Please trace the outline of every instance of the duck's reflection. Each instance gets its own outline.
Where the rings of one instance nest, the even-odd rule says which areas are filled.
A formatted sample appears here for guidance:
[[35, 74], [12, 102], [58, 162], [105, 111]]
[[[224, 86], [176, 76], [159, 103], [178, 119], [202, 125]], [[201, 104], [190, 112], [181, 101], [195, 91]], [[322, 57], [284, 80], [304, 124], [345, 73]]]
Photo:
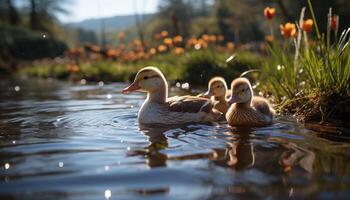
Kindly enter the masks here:
[[145, 151], [139, 152], [139, 154], [141, 154], [145, 157], [147, 165], [152, 168], [155, 167], [162, 167], [166, 166], [167, 156], [166, 154], [161, 152], [161, 150], [168, 148], [168, 141], [164, 133], [169, 130], [169, 128], [165, 128], [157, 127], [156, 128], [139, 125], [139, 128], [141, 132], [147, 136], [150, 143], [146, 148], [145, 146]]
[[229, 143], [228, 147], [225, 149], [214, 149], [212, 159], [215, 164], [237, 170], [243, 170], [254, 166], [255, 162], [255, 156], [253, 143], [250, 140], [250, 135], [252, 130], [248, 128], [238, 128], [240, 129], [231, 130], [225, 134], [229, 134], [237, 136], [235, 140]]

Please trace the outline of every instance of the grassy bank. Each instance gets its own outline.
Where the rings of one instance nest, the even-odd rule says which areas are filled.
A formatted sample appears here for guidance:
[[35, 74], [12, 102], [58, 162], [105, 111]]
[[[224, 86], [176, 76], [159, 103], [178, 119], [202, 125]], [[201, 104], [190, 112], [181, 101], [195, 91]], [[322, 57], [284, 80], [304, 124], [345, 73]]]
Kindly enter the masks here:
[[[270, 91], [281, 113], [291, 113], [300, 120], [308, 122], [315, 121], [323, 123], [330, 122], [342, 126], [350, 126], [347, 119], [350, 113], [350, 28], [343, 31], [338, 30], [339, 17], [333, 14], [330, 8], [328, 15], [328, 24], [322, 25], [327, 27], [327, 33], [321, 33], [318, 28], [321, 24], [318, 25], [312, 9], [311, 1], [309, 1], [309, 10], [304, 9], [301, 11], [299, 23], [286, 23], [280, 27], [282, 36], [282, 40], [273, 40], [270, 44], [268, 50], [269, 54], [269, 58], [264, 61], [263, 70], [264, 79], [266, 84], [260, 86], [263, 91]], [[304, 19], [307, 12], [311, 13], [312, 18]]]
[[184, 81], [192, 84], [205, 86], [210, 78], [214, 76], [221, 76], [225, 77], [227, 81], [231, 81], [235, 77], [239, 76], [244, 71], [261, 66], [262, 60], [261, 56], [253, 53], [244, 51], [235, 53], [235, 58], [228, 62], [225, 60], [232, 55], [225, 52], [217, 52], [209, 49], [197, 51], [195, 50], [187, 52], [179, 56], [169, 52], [155, 56], [151, 59], [132, 62], [120, 62], [109, 59], [99, 60], [81, 60], [76, 64], [70, 64], [69, 60], [61, 59], [36, 61], [19, 69], [17, 73], [20, 75], [44, 78], [50, 77], [60, 79], [69, 79], [76, 80], [85, 79], [89, 81], [125, 82], [130, 80], [139, 69], [145, 66], [157, 66], [166, 76], [169, 81]]

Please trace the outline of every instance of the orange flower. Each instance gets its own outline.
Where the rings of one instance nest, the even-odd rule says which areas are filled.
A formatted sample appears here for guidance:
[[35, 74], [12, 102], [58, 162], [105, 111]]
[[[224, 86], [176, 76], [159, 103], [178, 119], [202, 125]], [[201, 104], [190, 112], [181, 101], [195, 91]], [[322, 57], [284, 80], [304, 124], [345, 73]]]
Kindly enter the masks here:
[[266, 35], [265, 38], [266, 41], [269, 42], [273, 42], [274, 39], [272, 35]]
[[178, 35], [176, 36], [175, 36], [173, 40], [174, 42], [174, 43], [178, 44], [182, 43], [183, 39], [182, 36]]
[[184, 53], [184, 49], [180, 47], [176, 47], [174, 50], [174, 53], [177, 55], [183, 54]]
[[159, 45], [158, 47], [158, 51], [161, 52], [165, 52], [167, 49], [168, 48], [164, 45]]
[[224, 36], [222, 35], [218, 35], [217, 38], [217, 40], [221, 42], [224, 41]]
[[234, 43], [232, 42], [227, 42], [226, 46], [228, 50], [234, 50]]
[[164, 31], [161, 32], [161, 36], [164, 38], [168, 36], [168, 32], [164, 30]]
[[313, 21], [312, 19], [308, 19], [304, 21], [303, 22], [301, 25], [302, 30], [306, 32], [311, 32], [312, 30], [313, 25]]
[[173, 42], [171, 38], [165, 38], [163, 42], [165, 45], [171, 46]]
[[339, 20], [339, 16], [337, 15], [333, 15], [331, 19], [331, 24], [330, 24], [332, 29], [334, 30], [338, 30]]
[[77, 65], [73, 64], [69, 64], [68, 66], [67, 64], [66, 70], [70, 73], [75, 73], [80, 71], [79, 67]]
[[295, 37], [297, 33], [296, 27], [295, 24], [291, 23], [290, 24], [289, 22], [284, 25], [280, 24], [281, 35], [286, 38]]
[[112, 58], [116, 58], [118, 56], [118, 52], [117, 51], [112, 49], [108, 49], [106, 53], [107, 57]]
[[203, 36], [202, 34], [202, 38], [205, 42], [209, 42], [210, 40], [210, 36], [206, 34], [204, 34]]
[[270, 20], [274, 17], [276, 12], [275, 8], [270, 7], [266, 7], [264, 10], [264, 15], [266, 19]]
[[194, 47], [197, 42], [197, 40], [195, 36], [192, 36], [191, 38], [187, 40], [187, 45], [186, 43], [187, 47], [191, 48]]

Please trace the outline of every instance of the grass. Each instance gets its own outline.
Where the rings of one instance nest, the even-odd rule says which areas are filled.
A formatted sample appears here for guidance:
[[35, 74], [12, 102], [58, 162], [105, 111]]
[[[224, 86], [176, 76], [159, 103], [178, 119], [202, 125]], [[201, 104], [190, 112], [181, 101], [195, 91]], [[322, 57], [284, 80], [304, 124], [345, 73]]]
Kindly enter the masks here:
[[[337, 36], [337, 30], [331, 30], [331, 20], [332, 14], [330, 9], [328, 29], [326, 34], [320, 34], [316, 20], [312, 12], [311, 2], [309, 2], [311, 12], [315, 26], [315, 30], [317, 34], [315, 40], [309, 40], [313, 36], [301, 29], [299, 23], [298, 34], [296, 38], [285, 39], [281, 45], [277, 40], [270, 44], [268, 49], [270, 58], [265, 60], [263, 67], [263, 79], [268, 83], [261, 86], [261, 89], [265, 91], [271, 91], [274, 98], [275, 103], [279, 104], [279, 110], [283, 113], [292, 113], [299, 119], [303, 121], [340, 122], [344, 126], [350, 126], [346, 123], [346, 119], [350, 112], [350, 49], [349, 42], [350, 28], [344, 31], [338, 39]], [[300, 23], [304, 20], [304, 9], [301, 14]]]
[[208, 49], [196, 51], [198, 50], [189, 51], [181, 55], [175, 55], [170, 52], [158, 55], [148, 60], [142, 60], [134, 62], [120, 62], [109, 60], [101, 60], [97, 61], [85, 60], [81, 60], [78, 65], [79, 71], [75, 72], [71, 72], [67, 69], [69, 64], [63, 60], [45, 60], [34, 62], [19, 69], [17, 73], [20, 75], [45, 78], [51, 77], [61, 79], [69, 79], [76, 80], [85, 79], [89, 81], [107, 81], [122, 82], [131, 81], [136, 72], [141, 68], [147, 66], [156, 66], [162, 71], [170, 82], [177, 81], [185, 81], [197, 85], [206, 85], [208, 81], [211, 77], [220, 75], [230, 81], [241, 73], [253, 67], [260, 66], [262, 62], [261, 56], [248, 52], [236, 52], [236, 59], [226, 64], [225, 60], [231, 55], [224, 52], [218, 52]]

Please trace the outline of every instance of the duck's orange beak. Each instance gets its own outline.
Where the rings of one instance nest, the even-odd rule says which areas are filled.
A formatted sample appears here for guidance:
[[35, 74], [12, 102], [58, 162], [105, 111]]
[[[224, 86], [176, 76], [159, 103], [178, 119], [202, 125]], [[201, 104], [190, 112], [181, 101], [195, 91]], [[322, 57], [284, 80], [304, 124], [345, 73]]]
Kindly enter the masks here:
[[142, 87], [140, 87], [138, 81], [134, 81], [131, 85], [123, 89], [122, 92], [123, 94], [127, 94], [134, 91], [138, 90]]

